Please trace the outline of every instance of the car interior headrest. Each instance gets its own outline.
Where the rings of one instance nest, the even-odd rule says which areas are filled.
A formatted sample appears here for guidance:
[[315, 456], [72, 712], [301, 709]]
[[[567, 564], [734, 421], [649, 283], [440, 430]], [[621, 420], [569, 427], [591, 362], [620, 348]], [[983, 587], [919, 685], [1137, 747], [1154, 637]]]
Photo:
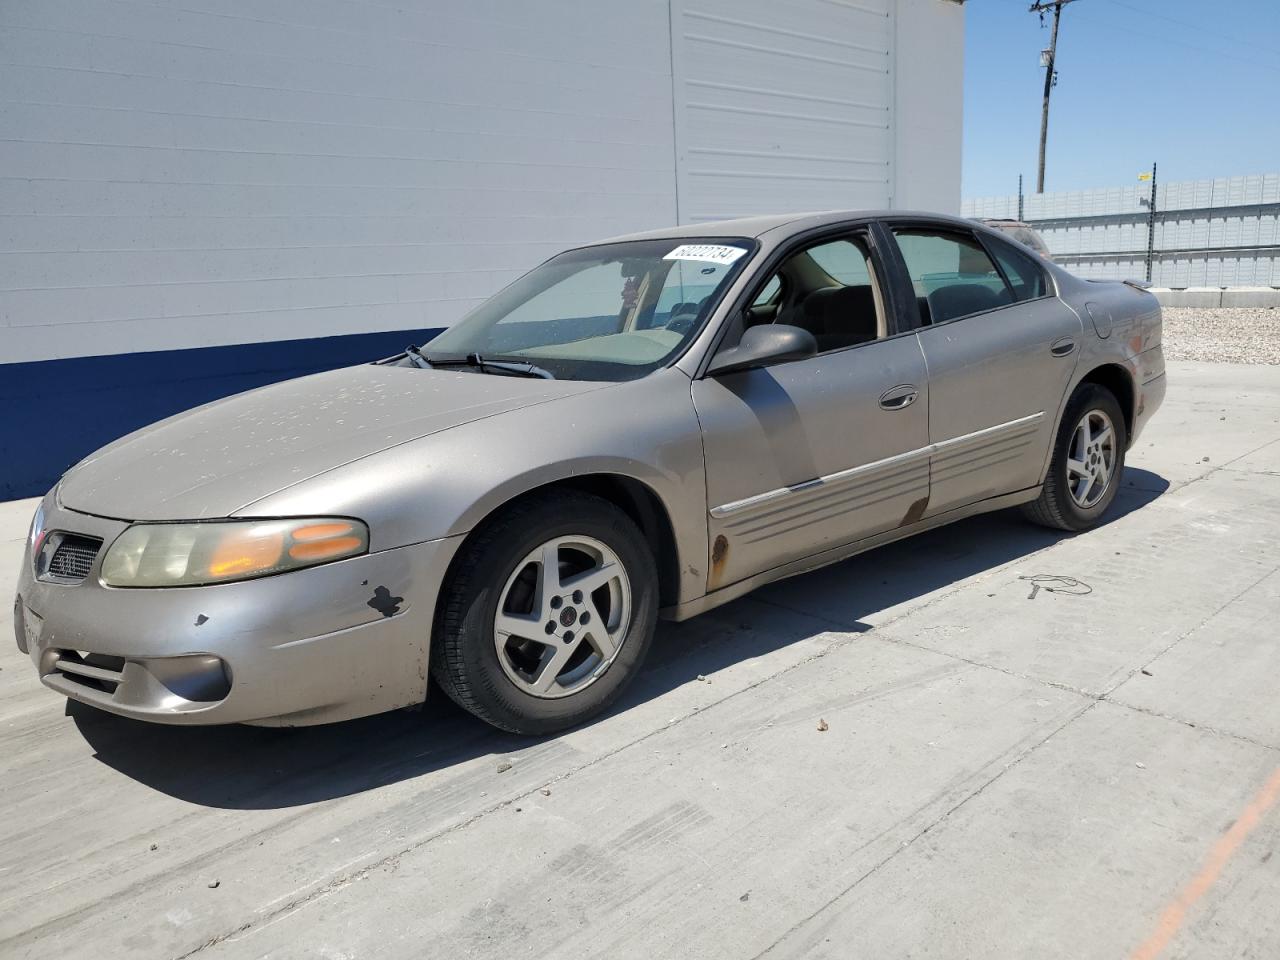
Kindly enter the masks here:
[[1012, 302], [1008, 292], [1002, 289], [999, 293], [991, 288], [974, 284], [953, 284], [940, 287], [929, 293], [927, 297], [932, 323], [937, 324], [952, 319], [992, 309]]
[[878, 332], [878, 325], [874, 292], [869, 285], [824, 288], [813, 292], [804, 301], [805, 326], [817, 336], [838, 337], [846, 339], [851, 343], [876, 339]]

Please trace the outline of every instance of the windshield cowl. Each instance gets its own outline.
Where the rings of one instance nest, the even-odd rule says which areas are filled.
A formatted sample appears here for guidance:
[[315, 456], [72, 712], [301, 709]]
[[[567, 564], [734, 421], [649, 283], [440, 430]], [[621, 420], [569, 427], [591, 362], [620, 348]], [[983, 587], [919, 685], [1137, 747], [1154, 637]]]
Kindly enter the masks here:
[[426, 355], [417, 345], [410, 345], [406, 350], [404, 355], [413, 365], [423, 368], [464, 368], [479, 373], [530, 377], [544, 379], [555, 379], [554, 375], [545, 369], [527, 361], [523, 361], [518, 358], [482, 357], [477, 354], [470, 354], [460, 357], [441, 356], [433, 352], [431, 356]]

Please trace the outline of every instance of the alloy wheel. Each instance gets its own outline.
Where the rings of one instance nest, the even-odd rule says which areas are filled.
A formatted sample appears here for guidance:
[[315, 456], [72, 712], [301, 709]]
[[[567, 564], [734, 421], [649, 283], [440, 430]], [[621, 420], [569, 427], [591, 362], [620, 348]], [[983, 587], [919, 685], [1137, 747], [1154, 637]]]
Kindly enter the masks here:
[[586, 536], [561, 536], [545, 542], [518, 563], [503, 588], [494, 621], [494, 643], [503, 672], [519, 689], [535, 697], [550, 699], [571, 695], [591, 684], [609, 668], [622, 646], [631, 614], [632, 591], [626, 570], [616, 553], [604, 543]]
[[1106, 493], [1113, 481], [1117, 458], [1115, 429], [1109, 415], [1100, 409], [1091, 409], [1084, 414], [1074, 430], [1066, 462], [1068, 485], [1071, 497], [1077, 506], [1087, 509], [1096, 505]]

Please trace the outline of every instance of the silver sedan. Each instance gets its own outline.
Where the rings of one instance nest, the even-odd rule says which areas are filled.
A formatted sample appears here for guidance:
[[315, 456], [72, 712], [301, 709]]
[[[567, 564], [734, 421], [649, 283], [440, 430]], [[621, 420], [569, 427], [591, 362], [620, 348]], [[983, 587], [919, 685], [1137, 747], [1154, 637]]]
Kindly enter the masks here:
[[979, 512], [1020, 505], [1032, 520], [1074, 532], [1097, 524], [1115, 497], [1127, 450], [1164, 395], [1160, 310], [1153, 296], [1132, 284], [1082, 281], [978, 223], [925, 214], [863, 212], [748, 219], [652, 232], [570, 250], [537, 267], [430, 342], [395, 357], [254, 390], [168, 419], [102, 448], [69, 471], [43, 501], [33, 521], [15, 611], [18, 644], [52, 691], [115, 713], [156, 722], [297, 725], [336, 721], [421, 703], [430, 678], [476, 716], [509, 731], [540, 735], [582, 722], [612, 704], [643, 663], [659, 616], [684, 620], [768, 583]]

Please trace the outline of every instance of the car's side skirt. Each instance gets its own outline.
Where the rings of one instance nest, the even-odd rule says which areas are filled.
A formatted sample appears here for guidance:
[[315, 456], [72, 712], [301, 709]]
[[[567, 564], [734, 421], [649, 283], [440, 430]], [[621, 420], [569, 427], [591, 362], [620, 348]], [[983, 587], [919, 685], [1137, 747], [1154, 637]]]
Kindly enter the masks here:
[[1042, 486], [1038, 485], [1015, 492], [981, 500], [903, 527], [834, 547], [813, 555], [772, 568], [684, 603], [663, 608], [659, 613], [665, 620], [682, 621], [705, 612], [744, 595], [761, 586], [815, 570], [898, 540], [975, 515], [1014, 506], [1035, 500], [1040, 494]]

